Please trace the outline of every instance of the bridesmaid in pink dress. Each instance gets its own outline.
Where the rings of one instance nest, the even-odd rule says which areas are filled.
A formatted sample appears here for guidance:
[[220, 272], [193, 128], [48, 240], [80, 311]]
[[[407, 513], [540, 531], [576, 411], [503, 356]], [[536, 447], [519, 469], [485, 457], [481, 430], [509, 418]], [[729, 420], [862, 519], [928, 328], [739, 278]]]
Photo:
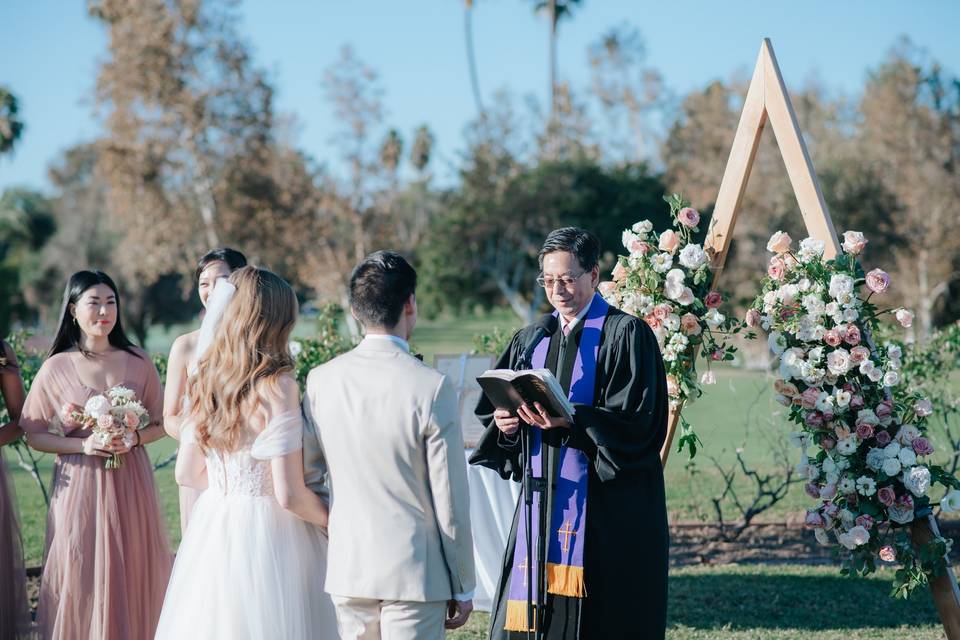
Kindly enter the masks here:
[[[38, 610], [38, 623], [42, 638], [139, 640], [153, 638], [172, 564], [172, 556], [161, 515], [152, 466], [143, 445], [162, 437], [162, 390], [157, 370], [144, 350], [134, 347], [121, 328], [118, 289], [107, 275], [99, 271], [81, 271], [71, 276], [65, 292], [61, 323], [49, 357], [40, 369], [27, 397], [20, 422], [31, 448], [57, 454], [46, 533], [45, 559]], [[133, 390], [150, 415], [152, 424], [134, 433], [129, 447], [121, 437], [104, 445], [64, 418], [71, 405], [82, 408], [89, 398], [119, 384]], [[104, 468], [107, 456], [122, 453], [122, 467], [111, 470]]]
[[[22, 542], [18, 522], [12, 484], [9, 486], [2, 454], [0, 454], [0, 640], [11, 640], [26, 636], [31, 623], [30, 618], [22, 553]], [[17, 423], [23, 405], [25, 392], [14, 351], [0, 339], [0, 393], [10, 419], [9, 423], [0, 425], [0, 447], [20, 437], [22, 433]]]
[[[188, 377], [195, 373], [196, 365], [195, 355], [199, 329], [180, 336], [173, 342], [167, 364], [167, 376], [164, 391], [164, 428], [169, 435], [179, 441], [180, 437], [180, 425], [183, 411]], [[207, 252], [198, 262], [196, 273], [198, 291], [201, 304], [205, 307], [217, 281], [229, 277], [232, 272], [247, 265], [247, 260], [242, 253], [233, 249], [224, 247]], [[192, 487], [181, 485], [179, 491], [181, 534], [185, 533], [191, 511], [202, 491]]]

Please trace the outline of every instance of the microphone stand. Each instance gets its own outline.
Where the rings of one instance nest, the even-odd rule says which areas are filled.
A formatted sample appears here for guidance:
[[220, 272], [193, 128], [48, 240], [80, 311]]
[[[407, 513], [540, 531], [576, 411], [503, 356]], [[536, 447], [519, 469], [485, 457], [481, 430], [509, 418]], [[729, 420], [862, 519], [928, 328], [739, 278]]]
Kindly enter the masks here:
[[[545, 496], [547, 485], [546, 477], [538, 478], [534, 477], [532, 468], [533, 426], [528, 424], [522, 424], [521, 450], [524, 470], [522, 480], [522, 489], [526, 508], [524, 508], [526, 545], [528, 556], [526, 560], [527, 609], [527, 623], [526, 638], [531, 639], [530, 625], [533, 621], [534, 630], [532, 638], [540, 640], [544, 637], [543, 622], [545, 618], [546, 588], [545, 577], [546, 573]], [[532, 536], [533, 512], [533, 495], [536, 491], [541, 494], [538, 506], [538, 530], [536, 551], [534, 550]], [[528, 347], [516, 365], [516, 370], [525, 370], [532, 369], [532, 348]], [[530, 561], [530, 555], [535, 552], [538, 590], [535, 604], [533, 596], [534, 565]], [[531, 343], [531, 347], [541, 341], [544, 335], [538, 335]], [[541, 456], [545, 455], [541, 434]]]

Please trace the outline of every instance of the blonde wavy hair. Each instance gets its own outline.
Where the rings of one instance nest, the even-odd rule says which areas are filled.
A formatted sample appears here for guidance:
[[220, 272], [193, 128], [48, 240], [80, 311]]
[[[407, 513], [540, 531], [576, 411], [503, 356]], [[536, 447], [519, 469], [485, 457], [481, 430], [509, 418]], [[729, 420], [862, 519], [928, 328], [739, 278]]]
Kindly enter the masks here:
[[188, 380], [189, 414], [196, 427], [197, 442], [203, 450], [233, 451], [239, 448], [249, 433], [245, 427], [248, 418], [254, 414], [258, 405], [280, 390], [278, 383], [281, 376], [294, 370], [294, 361], [289, 349], [289, 338], [297, 318], [297, 301], [293, 290], [286, 281], [270, 271], [252, 266], [246, 266], [233, 272], [228, 279], [236, 288], [236, 292], [225, 309], [212, 344], [198, 363], [197, 373]]

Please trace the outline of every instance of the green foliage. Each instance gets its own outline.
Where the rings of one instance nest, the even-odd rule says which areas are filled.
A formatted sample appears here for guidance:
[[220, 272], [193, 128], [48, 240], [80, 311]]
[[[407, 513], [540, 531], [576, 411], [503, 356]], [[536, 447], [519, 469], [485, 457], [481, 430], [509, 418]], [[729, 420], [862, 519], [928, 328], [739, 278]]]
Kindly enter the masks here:
[[312, 369], [352, 349], [355, 345], [354, 341], [344, 332], [342, 325], [343, 310], [339, 305], [331, 303], [322, 307], [316, 320], [316, 333], [314, 337], [296, 340], [291, 345], [295, 353], [296, 369], [296, 376], [302, 392], [304, 390], [307, 376]]
[[515, 333], [495, 326], [490, 333], [483, 333], [475, 335], [473, 339], [473, 347], [472, 354], [478, 354], [491, 355], [498, 357], [505, 352], [511, 341]]

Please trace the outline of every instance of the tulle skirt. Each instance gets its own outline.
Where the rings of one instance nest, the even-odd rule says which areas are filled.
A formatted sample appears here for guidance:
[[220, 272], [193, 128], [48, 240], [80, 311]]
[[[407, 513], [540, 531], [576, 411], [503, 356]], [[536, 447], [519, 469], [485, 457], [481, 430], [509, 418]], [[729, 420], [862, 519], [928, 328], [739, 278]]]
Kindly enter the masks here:
[[22, 552], [22, 542], [19, 528], [12, 484], [8, 479], [2, 452], [0, 452], [0, 640], [12, 640], [27, 636], [31, 624], [27, 598], [26, 583]]
[[47, 521], [46, 550], [38, 611], [38, 620], [42, 637], [68, 640], [130, 640], [151, 637], [155, 631], [173, 559], [160, 511], [152, 466], [144, 448], [138, 447], [123, 456], [123, 466], [114, 470], [104, 469], [104, 458], [75, 454], [58, 456], [55, 467], [50, 508]]
[[189, 525], [178, 552], [156, 635], [158, 639], [207, 638], [254, 639], [269, 638], [330, 640], [338, 638], [335, 612], [331, 599], [323, 590], [327, 547], [326, 540], [317, 528], [281, 508], [272, 496], [223, 495], [215, 490], [206, 490], [192, 509]]

